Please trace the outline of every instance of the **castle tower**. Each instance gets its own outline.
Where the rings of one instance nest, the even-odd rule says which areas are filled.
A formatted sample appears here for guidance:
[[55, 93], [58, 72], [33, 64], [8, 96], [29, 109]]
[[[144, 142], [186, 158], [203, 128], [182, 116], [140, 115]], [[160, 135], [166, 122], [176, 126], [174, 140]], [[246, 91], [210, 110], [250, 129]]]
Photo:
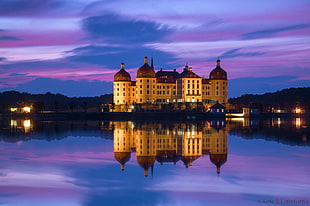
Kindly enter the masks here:
[[121, 63], [121, 65], [120, 69], [114, 76], [114, 80], [113, 84], [114, 86], [113, 101], [115, 105], [127, 104], [131, 104], [133, 100], [134, 96], [132, 96], [131, 87], [132, 81], [131, 83], [131, 78], [130, 74], [126, 71], [124, 67], [124, 63]]
[[132, 126], [132, 122], [114, 122], [113, 140], [114, 146], [113, 150], [114, 152], [114, 157], [120, 164], [122, 172], [125, 168], [125, 163], [130, 160], [131, 154], [131, 148], [134, 147], [134, 140]]
[[145, 125], [148, 127], [146, 128], [142, 128], [137, 130], [135, 134], [136, 146], [136, 156], [138, 164], [144, 169], [144, 177], [148, 176], [148, 169], [152, 167], [154, 165], [156, 158], [156, 150], [157, 146], [156, 137], [154, 133], [154, 131], [149, 128], [148, 129], [149, 125]]
[[217, 170], [217, 174], [220, 174], [220, 167], [227, 161], [228, 147], [228, 133], [226, 129], [224, 128], [220, 129], [217, 129], [216, 132], [210, 134], [210, 153], [209, 158], [210, 156], [210, 161], [216, 166]]
[[226, 71], [221, 68], [220, 64], [220, 60], [218, 59], [216, 62], [216, 68], [211, 71], [210, 73], [210, 77], [209, 77], [211, 85], [211, 99], [221, 104], [225, 104], [224, 105], [228, 102], [228, 84], [227, 75]]
[[144, 64], [138, 69], [136, 79], [136, 103], [141, 103], [154, 102], [156, 96], [155, 92], [156, 88], [156, 81], [155, 72], [153, 68], [148, 64], [148, 58], [144, 56]]

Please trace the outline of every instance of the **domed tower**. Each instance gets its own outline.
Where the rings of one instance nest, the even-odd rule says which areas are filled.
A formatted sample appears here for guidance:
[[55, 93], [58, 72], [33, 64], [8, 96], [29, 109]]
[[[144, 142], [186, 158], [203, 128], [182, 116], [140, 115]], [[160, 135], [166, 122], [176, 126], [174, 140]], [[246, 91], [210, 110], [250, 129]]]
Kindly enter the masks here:
[[[148, 127], [146, 128], [137, 129], [135, 135], [136, 156], [138, 164], [144, 169], [144, 176], [148, 176], [148, 169], [154, 165], [156, 159], [156, 155], [157, 141], [153, 128], [152, 129]], [[145, 125], [148, 126], [150, 125]]]
[[224, 128], [216, 130], [214, 132], [209, 134], [209, 140], [210, 146], [209, 151], [210, 157], [210, 161], [216, 166], [218, 175], [220, 172], [220, 167], [227, 161], [228, 149], [228, 131]]
[[216, 68], [211, 71], [209, 77], [211, 85], [211, 99], [221, 104], [226, 104], [228, 100], [228, 84], [227, 75], [226, 71], [221, 68], [220, 64], [220, 60], [218, 59], [216, 62]]
[[132, 127], [132, 122], [114, 122], [113, 125], [114, 129], [113, 134], [113, 141], [114, 145], [113, 149], [114, 153], [114, 157], [120, 164], [122, 172], [125, 168], [125, 163], [130, 160], [131, 154], [131, 148], [134, 147], [134, 137]]
[[134, 97], [132, 93], [133, 93], [131, 88], [132, 86], [131, 78], [130, 74], [126, 71], [124, 67], [124, 63], [121, 63], [121, 65], [120, 69], [114, 76], [114, 83], [113, 81], [114, 88], [113, 97], [113, 101], [115, 105], [130, 104], [134, 101]]
[[155, 98], [156, 78], [154, 69], [148, 64], [148, 58], [144, 56], [144, 64], [138, 69], [136, 79], [136, 102], [139, 103], [154, 102]]

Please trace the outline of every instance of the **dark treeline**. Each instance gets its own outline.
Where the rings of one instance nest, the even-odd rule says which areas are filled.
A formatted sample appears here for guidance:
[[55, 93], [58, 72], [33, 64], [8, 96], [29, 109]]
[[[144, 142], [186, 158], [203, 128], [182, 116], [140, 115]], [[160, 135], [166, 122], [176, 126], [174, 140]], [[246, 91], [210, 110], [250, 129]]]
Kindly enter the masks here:
[[9, 108], [14, 107], [32, 106], [35, 111], [49, 110], [56, 111], [62, 111], [67, 110], [72, 111], [77, 110], [87, 110], [90, 108], [100, 108], [100, 105], [104, 104], [108, 104], [112, 103], [113, 94], [109, 94], [93, 97], [68, 97], [61, 94], [53, 94], [49, 92], [42, 94], [32, 94], [24, 92], [23, 93], [15, 91], [8, 91], [0, 93], [0, 111], [5, 112], [9, 111]]
[[279, 91], [271, 93], [267, 93], [260, 95], [247, 94], [240, 97], [234, 98], [229, 99], [229, 103], [238, 105], [241, 107], [254, 106], [259, 107], [262, 111], [266, 111], [267, 109], [272, 107], [276, 109], [280, 109], [284, 110], [289, 111], [298, 106], [307, 111], [310, 111], [310, 87], [306, 87], [302, 88], [294, 88], [286, 89]]

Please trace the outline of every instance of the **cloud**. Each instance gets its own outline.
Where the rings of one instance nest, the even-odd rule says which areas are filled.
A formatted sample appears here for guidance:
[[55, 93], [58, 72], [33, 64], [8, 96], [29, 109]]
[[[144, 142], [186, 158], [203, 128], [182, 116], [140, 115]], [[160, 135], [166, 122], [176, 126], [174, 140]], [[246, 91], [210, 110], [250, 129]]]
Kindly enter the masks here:
[[308, 28], [310, 25], [308, 24], [298, 24], [296, 25], [279, 28], [273, 29], [269, 29], [252, 32], [247, 33], [240, 35], [244, 38], [242, 39], [253, 39], [262, 38], [271, 37], [276, 34], [282, 32], [296, 30], [305, 29], [303, 28]]
[[11, 36], [0, 36], [0, 41], [22, 41], [23, 39]]
[[121, 62], [125, 63], [126, 68], [139, 68], [143, 63], [143, 57], [148, 56], [149, 58], [154, 57], [154, 64], [155, 68], [161, 67], [172, 66], [169, 62], [175, 61], [175, 57], [170, 53], [150, 48], [139, 46], [138, 48], [134, 47], [128, 47], [114, 46], [116, 47], [108, 46], [102, 46], [88, 45], [90, 46], [80, 47], [66, 52], [73, 55], [66, 58], [69, 60], [75, 62], [82, 62], [92, 64], [104, 65], [110, 68], [118, 69]]
[[0, 63], [2, 61], [6, 61], [8, 59], [4, 57], [0, 57]]
[[92, 38], [104, 40], [108, 42], [120, 43], [141, 44], [149, 42], [153, 42], [162, 39], [174, 31], [167, 27], [154, 22], [141, 20], [136, 20], [130, 19], [113, 14], [107, 14], [100, 16], [94, 16], [84, 19], [82, 22], [83, 29], [89, 33]]
[[242, 49], [240, 48], [236, 48], [238, 49], [232, 49], [222, 54], [221, 57], [231, 58], [232, 57], [250, 57], [263, 55], [266, 53], [264, 52], [245, 52], [247, 53], [238, 52]]
[[37, 16], [35, 15], [43, 16], [47, 16], [55, 14], [55, 13], [60, 14], [63, 16], [67, 15], [73, 12], [77, 12], [81, 10], [81, 8], [86, 3], [70, 1], [62, 0], [64, 1], [54, 0], [45, 1], [39, 0], [1, 0], [0, 3], [0, 16]]

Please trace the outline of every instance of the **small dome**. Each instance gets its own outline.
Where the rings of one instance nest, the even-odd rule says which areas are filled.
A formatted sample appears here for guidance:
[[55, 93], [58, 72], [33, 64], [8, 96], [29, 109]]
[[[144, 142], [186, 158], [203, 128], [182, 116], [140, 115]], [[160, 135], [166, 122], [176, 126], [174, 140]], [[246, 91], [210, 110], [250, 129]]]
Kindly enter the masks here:
[[220, 60], [217, 60], [217, 64], [215, 69], [213, 69], [210, 73], [210, 79], [217, 80], [227, 80], [227, 75], [226, 71], [221, 68], [220, 65]]
[[144, 78], [142, 77], [151, 78], [155, 78], [155, 73], [154, 69], [150, 66], [148, 64], [148, 59], [146, 56], [144, 59], [144, 65], [143, 65], [139, 68], [137, 72], [137, 76], [135, 77], [140, 78]]
[[220, 167], [227, 161], [227, 154], [210, 154], [210, 160], [217, 168], [217, 172], [219, 175], [220, 171]]
[[148, 169], [154, 165], [155, 161], [155, 156], [137, 156], [137, 161], [139, 165], [143, 168], [144, 168], [144, 176], [148, 176]]
[[114, 152], [114, 157], [121, 165], [121, 170], [124, 170], [124, 166], [126, 162], [130, 160], [131, 154], [130, 152]]
[[121, 66], [120, 70], [114, 75], [114, 81], [131, 81], [131, 77], [129, 73], [126, 71], [125, 71], [124, 67], [124, 63], [122, 63]]

